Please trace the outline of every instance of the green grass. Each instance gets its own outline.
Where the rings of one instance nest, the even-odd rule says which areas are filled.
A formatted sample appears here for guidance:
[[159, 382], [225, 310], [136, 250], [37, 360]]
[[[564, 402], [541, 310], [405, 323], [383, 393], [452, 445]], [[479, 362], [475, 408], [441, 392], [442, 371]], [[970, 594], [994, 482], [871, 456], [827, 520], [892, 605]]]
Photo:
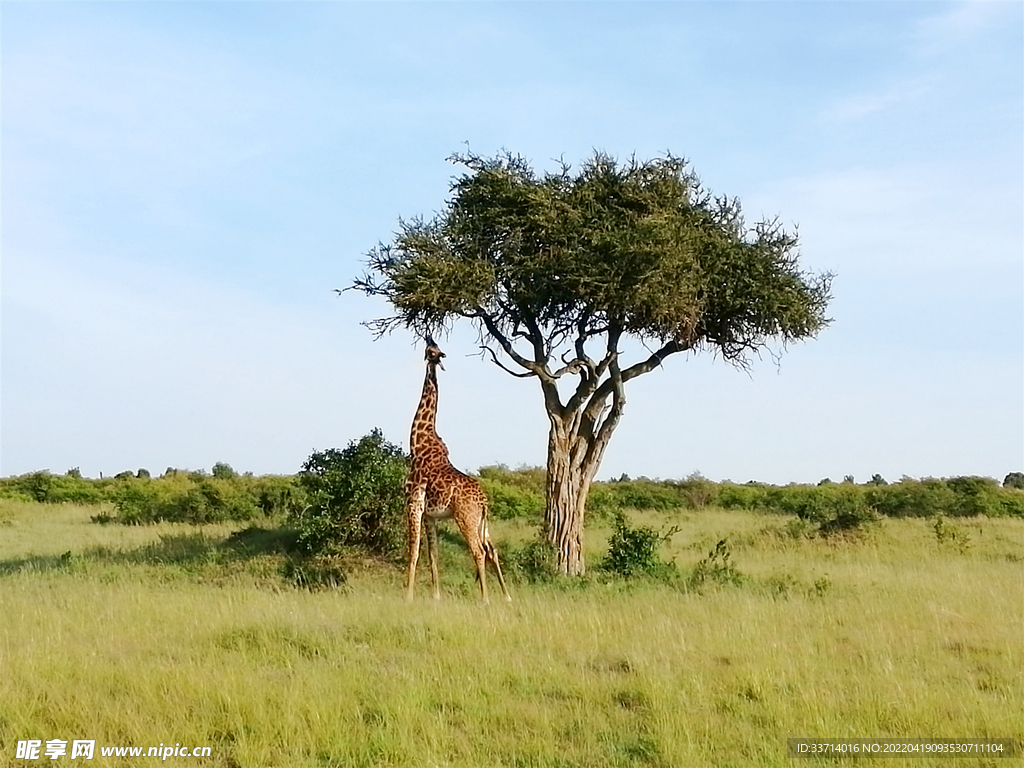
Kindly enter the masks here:
[[[584, 584], [512, 585], [515, 602], [478, 606], [468, 557], [454, 535], [442, 537], [443, 602], [429, 601], [429, 574], [421, 567], [417, 602], [404, 604], [402, 567], [348, 561], [343, 589], [310, 591], [295, 588], [284, 575], [286, 534], [251, 530], [237, 537], [231, 525], [128, 527], [90, 523], [96, 508], [0, 502], [0, 765], [39, 765], [14, 759], [18, 739], [95, 739], [99, 745], [211, 745], [210, 758], [169, 758], [166, 764], [237, 766], [784, 766], [787, 737], [1015, 737], [1024, 748], [1024, 520], [959, 519], [960, 539], [941, 541], [929, 519], [890, 520], [860, 541], [797, 537], [790, 518], [722, 510], [634, 515], [646, 526], [681, 529], [661, 551], [686, 574], [725, 537], [741, 580], [735, 585], [623, 580], [593, 574]], [[533, 530], [517, 521], [493, 521], [492, 537], [511, 546], [531, 539]], [[588, 531], [588, 562], [597, 564], [609, 530]], [[101, 758], [98, 749], [92, 765], [139, 765], [145, 758]], [[884, 766], [948, 765], [948, 761], [885, 759]], [[991, 759], [970, 759], [970, 766], [1003, 764]]]

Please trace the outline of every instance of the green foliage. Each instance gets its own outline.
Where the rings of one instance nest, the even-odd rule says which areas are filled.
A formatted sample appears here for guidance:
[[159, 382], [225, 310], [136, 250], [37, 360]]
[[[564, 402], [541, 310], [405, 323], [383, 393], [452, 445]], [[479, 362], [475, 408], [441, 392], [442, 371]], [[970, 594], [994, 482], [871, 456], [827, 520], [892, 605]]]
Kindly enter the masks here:
[[796, 514], [800, 519], [817, 525], [819, 535], [828, 536], [866, 532], [869, 527], [878, 522], [879, 516], [867, 502], [863, 489], [848, 483], [823, 486], [805, 486], [793, 485], [769, 490], [767, 497], [773, 508]]
[[1012, 472], [1007, 474], [1003, 481], [1003, 487], [1021, 490], [1024, 490], [1024, 473], [1020, 472]]
[[638, 337], [693, 346], [714, 345], [727, 359], [739, 360], [773, 336], [785, 341], [811, 337], [825, 325], [831, 275], [810, 276], [797, 268], [797, 239], [771, 220], [746, 228], [737, 200], [707, 193], [682, 159], [670, 156], [648, 161], [619, 162], [598, 152], [574, 174], [567, 165], [557, 173], [538, 176], [524, 159], [507, 153], [491, 158], [459, 154], [450, 158], [469, 171], [452, 182], [452, 199], [434, 221], [403, 221], [393, 244], [380, 246], [369, 254], [370, 273], [353, 285], [367, 294], [385, 296], [398, 314], [370, 324], [381, 332], [400, 325], [423, 330], [445, 325], [452, 317], [489, 318], [488, 329], [513, 330], [528, 321], [548, 339], [564, 339], [567, 328], [588, 338], [610, 324]]
[[726, 539], [722, 539], [717, 544], [714, 550], [710, 551], [707, 557], [698, 562], [687, 581], [688, 587], [698, 590], [710, 583], [737, 586], [743, 583], [744, 577], [738, 570], [731, 559], [732, 554]]
[[296, 477], [282, 476], [263, 476], [254, 478], [240, 478], [235, 482], [241, 482], [251, 487], [255, 497], [257, 506], [265, 516], [271, 517], [287, 516], [302, 509], [305, 505], [306, 501], [305, 491]]
[[69, 503], [88, 504], [99, 503], [106, 500], [105, 488], [110, 482], [94, 481], [82, 478], [81, 474], [76, 467], [63, 476], [54, 475], [45, 470], [5, 479], [0, 482], [0, 496], [9, 498], [49, 503]]
[[479, 470], [479, 480], [490, 502], [490, 513], [498, 519], [511, 519], [515, 518], [540, 519], [545, 507], [546, 471], [542, 468], [523, 468], [513, 471], [502, 465], [483, 467]]
[[691, 509], [701, 509], [716, 503], [719, 490], [718, 485], [703, 477], [698, 471], [676, 484]]
[[945, 481], [947, 485], [957, 497], [956, 503], [950, 514], [957, 516], [967, 516], [986, 515], [997, 516], [1003, 512], [999, 499], [999, 485], [994, 479], [985, 477], [966, 476], [950, 478]]
[[261, 484], [250, 480], [243, 482], [241, 478], [228, 479], [193, 475], [177, 474], [157, 480], [130, 476], [117, 480], [110, 494], [117, 511], [116, 522], [133, 525], [163, 521], [202, 524], [231, 520], [238, 521], [254, 519], [263, 513], [258, 501]]
[[503, 485], [527, 491], [543, 498], [547, 485], [547, 469], [539, 466], [524, 466], [513, 470], [503, 464], [480, 467], [478, 474], [481, 479], [499, 482]]
[[592, 485], [587, 504], [587, 510], [600, 516], [608, 516], [625, 509], [664, 511], [683, 508], [698, 509], [711, 503], [717, 497], [717, 488], [714, 484], [698, 475], [693, 475], [683, 481], [657, 481], [646, 478], [620, 480]]
[[672, 564], [662, 560], [658, 554], [658, 546], [664, 539], [669, 538], [676, 529], [664, 536], [648, 526], [631, 527], [625, 515], [620, 512], [615, 514], [613, 524], [613, 532], [609, 539], [607, 552], [600, 568], [627, 578], [640, 575], [663, 576], [674, 569]]
[[850, 498], [840, 505], [824, 520], [818, 524], [818, 535], [829, 537], [843, 535], [854, 536], [867, 533], [880, 522], [881, 518], [872, 508], [863, 503], [862, 499]]
[[660, 483], [642, 478], [625, 483], [617, 483], [609, 486], [614, 506], [619, 509], [658, 510], [667, 510], [681, 507], [685, 504], [683, 495], [679, 491], [678, 487], [672, 484]]
[[220, 479], [232, 479], [238, 476], [237, 474], [231, 466], [223, 462], [216, 462], [212, 468], [212, 477]]
[[520, 547], [508, 547], [504, 550], [502, 559], [505, 565], [505, 569], [516, 580], [531, 583], [545, 583], [553, 581], [558, 576], [557, 561], [557, 556], [551, 544], [540, 537]]
[[879, 482], [877, 475], [865, 484], [822, 482], [814, 486], [800, 485], [775, 486], [753, 482], [741, 485], [728, 482], [714, 483], [698, 476], [682, 481], [620, 480], [592, 485], [587, 512], [609, 516], [622, 509], [660, 510], [694, 508], [712, 504], [727, 509], [741, 509], [794, 514], [828, 534], [870, 527], [878, 515], [889, 517], [928, 517], [939, 514], [955, 517], [980, 515], [1024, 517], [1024, 494], [1012, 488], [1001, 488], [990, 478], [967, 477], [914, 479], [905, 477], [896, 483]]
[[[742, 485], [727, 482], [715, 483], [695, 473], [683, 480], [620, 479], [592, 484], [586, 511], [591, 518], [611, 519], [624, 510], [665, 511], [713, 506], [797, 515], [801, 519], [800, 536], [869, 528], [876, 513], [884, 517], [934, 517], [1007, 516], [1024, 518], [1024, 495], [1010, 476], [1002, 483], [983, 477], [924, 478], [919, 480], [905, 477], [897, 482], [881, 484], [876, 476], [862, 486], [853, 483], [775, 486], [753, 482]], [[114, 504], [117, 515], [99, 514], [105, 521], [138, 524], [163, 520], [196, 523], [298, 514], [308, 503], [309, 480], [302, 482], [300, 476], [254, 476], [235, 472], [226, 464], [219, 464], [210, 472], [169, 469], [159, 478], [152, 478], [146, 470], [120, 473], [117, 478], [89, 479], [72, 469], [60, 476], [44, 471], [0, 479], [0, 498], [48, 503]], [[546, 471], [539, 467], [510, 468], [501, 465], [480, 468], [480, 481], [491, 502], [491, 514], [498, 519], [540, 520], [545, 506]], [[394, 485], [391, 493], [403, 495]]]
[[885, 487], [872, 489], [869, 493], [869, 503], [884, 515], [892, 517], [925, 517], [937, 514], [948, 514], [956, 505], [956, 494], [945, 481], [928, 478], [919, 481], [904, 477], [898, 482]]
[[956, 546], [962, 554], [970, 548], [970, 536], [958, 526], [950, 522], [944, 517], [940, 515], [935, 518], [933, 529], [937, 541], [940, 545], [951, 544]]
[[880, 484], [875, 477], [865, 485], [825, 483], [814, 486], [793, 485], [775, 486], [753, 483], [742, 485], [723, 483], [718, 485], [715, 503], [724, 508], [759, 510], [798, 514], [801, 518], [821, 524], [834, 519], [834, 524], [824, 526], [828, 530], [841, 530], [858, 518], [862, 521], [853, 528], [871, 523], [869, 510], [887, 517], [928, 517], [938, 514], [954, 517], [981, 515], [1024, 517], [1024, 495], [1013, 489], [1000, 488], [995, 480], [980, 477], [926, 478], [919, 480], [905, 477], [896, 483]]
[[720, 506], [727, 509], [742, 509], [753, 510], [768, 509], [768, 490], [770, 486], [753, 482], [743, 485], [739, 485], [728, 482], [719, 483], [716, 503]]
[[306, 494], [306, 503], [303, 509], [292, 514], [292, 518], [299, 531], [299, 545], [309, 553], [329, 552], [338, 547], [355, 546], [380, 555], [392, 555], [401, 549], [405, 534], [405, 510], [404, 485], [408, 471], [407, 459], [401, 448], [386, 441], [378, 428], [357, 441], [351, 442], [345, 450], [330, 449], [312, 454], [303, 465], [298, 481]]

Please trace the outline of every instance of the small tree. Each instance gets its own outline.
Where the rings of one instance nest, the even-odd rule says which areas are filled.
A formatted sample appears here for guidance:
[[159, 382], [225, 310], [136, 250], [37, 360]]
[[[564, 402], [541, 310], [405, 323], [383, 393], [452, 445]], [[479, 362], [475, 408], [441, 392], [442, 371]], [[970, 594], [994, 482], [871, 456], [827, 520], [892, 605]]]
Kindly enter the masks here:
[[407, 473], [407, 459], [401, 448], [386, 441], [378, 428], [357, 441], [351, 442], [345, 450], [330, 449], [312, 454], [304, 463], [298, 479], [305, 492], [307, 505], [293, 515], [300, 531], [299, 542], [308, 552], [319, 552], [341, 545], [360, 546], [376, 554], [391, 554], [401, 549], [404, 533], [404, 484]]
[[[812, 337], [826, 325], [831, 276], [807, 274], [797, 266], [797, 238], [771, 219], [746, 227], [738, 200], [707, 193], [682, 159], [670, 156], [645, 162], [633, 158], [623, 164], [598, 152], [575, 173], [564, 163], [559, 172], [538, 176], [524, 159], [505, 153], [490, 159], [467, 153], [450, 158], [469, 171], [452, 182], [452, 197], [436, 219], [403, 221], [394, 240], [369, 252], [369, 272], [350, 287], [387, 299], [396, 314], [367, 323], [379, 335], [401, 326], [423, 334], [464, 317], [477, 325], [483, 353], [511, 375], [538, 380], [549, 422], [544, 535], [557, 551], [559, 572], [572, 575], [584, 572], [582, 537], [586, 498], [607, 446], [625, 410], [627, 383], [658, 368], [671, 354], [709, 349], [740, 368], [772, 341], [781, 345]], [[630, 336], [654, 351], [629, 364], [623, 354], [623, 341]]]
[[228, 464], [224, 462], [218, 462], [213, 465], [211, 472], [212, 477], [220, 479], [225, 479], [229, 480], [238, 477], [237, 472]]
[[1011, 472], [1005, 477], [1002, 485], [1005, 488], [1024, 489], [1024, 473], [1020, 472]]

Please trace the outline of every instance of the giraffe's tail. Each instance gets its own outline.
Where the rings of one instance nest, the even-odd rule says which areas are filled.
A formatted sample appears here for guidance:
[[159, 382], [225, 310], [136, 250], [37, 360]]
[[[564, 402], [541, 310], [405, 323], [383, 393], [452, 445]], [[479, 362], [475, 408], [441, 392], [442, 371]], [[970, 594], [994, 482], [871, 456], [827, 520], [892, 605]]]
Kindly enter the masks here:
[[487, 518], [488, 508], [485, 506], [479, 520], [478, 529], [478, 535], [485, 549], [490, 548], [489, 530]]
[[486, 556], [493, 562], [497, 564], [497, 552], [489, 538], [488, 515], [488, 506], [485, 505], [480, 518], [478, 526], [478, 532], [480, 541]]

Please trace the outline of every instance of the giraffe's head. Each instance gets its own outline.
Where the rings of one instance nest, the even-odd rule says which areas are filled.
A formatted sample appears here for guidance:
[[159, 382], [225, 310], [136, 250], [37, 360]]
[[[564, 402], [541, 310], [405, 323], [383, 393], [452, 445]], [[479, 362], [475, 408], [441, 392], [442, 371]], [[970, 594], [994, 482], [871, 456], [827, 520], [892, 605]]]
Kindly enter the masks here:
[[425, 359], [429, 365], [433, 366], [435, 365], [444, 370], [443, 364], [441, 361], [446, 355], [438, 348], [430, 335], [424, 336], [427, 344], [425, 352]]

